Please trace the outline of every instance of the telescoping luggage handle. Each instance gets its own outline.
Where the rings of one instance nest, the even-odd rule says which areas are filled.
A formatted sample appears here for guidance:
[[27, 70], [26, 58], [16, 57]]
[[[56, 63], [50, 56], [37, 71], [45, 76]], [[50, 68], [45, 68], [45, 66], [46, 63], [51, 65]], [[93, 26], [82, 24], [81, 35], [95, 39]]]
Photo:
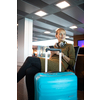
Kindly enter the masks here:
[[45, 59], [45, 71], [46, 73], [48, 69], [47, 68], [48, 61], [47, 58], [47, 51], [59, 51], [59, 72], [61, 72], [61, 59], [62, 61], [61, 54], [61, 49], [50, 48], [46, 48]]

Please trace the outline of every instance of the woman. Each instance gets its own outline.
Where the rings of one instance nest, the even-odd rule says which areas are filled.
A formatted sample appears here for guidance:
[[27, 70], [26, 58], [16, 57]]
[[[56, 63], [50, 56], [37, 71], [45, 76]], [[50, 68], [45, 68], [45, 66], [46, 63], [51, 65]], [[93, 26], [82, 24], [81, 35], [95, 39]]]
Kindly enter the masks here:
[[[34, 75], [39, 72], [44, 72], [45, 70], [45, 59], [40, 57], [28, 57], [20, 69], [17, 74], [17, 82], [19, 82], [26, 74], [26, 83], [28, 94], [28, 100], [34, 100]], [[65, 43], [66, 33], [66, 32], [63, 28], [59, 28], [56, 32], [55, 38], [56, 37], [58, 39], [58, 43], [55, 44], [54, 47], [55, 48], [61, 49], [62, 51], [61, 55], [63, 59], [62, 58], [62, 63], [64, 67], [62, 67], [62, 72], [66, 70], [64, 69], [67, 69], [69, 65], [72, 67], [74, 66], [75, 60], [75, 52], [74, 48], [70, 43], [69, 45], [66, 41]], [[59, 69], [59, 51], [51, 51], [51, 53], [50, 57], [48, 61], [48, 71], [58, 71]]]

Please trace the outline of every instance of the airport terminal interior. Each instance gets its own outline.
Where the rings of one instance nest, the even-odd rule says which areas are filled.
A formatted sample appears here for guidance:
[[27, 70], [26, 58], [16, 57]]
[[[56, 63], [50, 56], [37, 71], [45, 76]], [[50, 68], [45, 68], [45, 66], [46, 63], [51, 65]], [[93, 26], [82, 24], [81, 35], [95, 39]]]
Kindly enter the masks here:
[[[30, 56], [45, 57], [45, 49], [49, 47], [49, 46], [53, 46], [57, 41], [56, 36], [55, 38], [55, 33], [58, 28], [62, 28], [66, 30], [66, 42], [72, 44], [74, 47], [79, 46], [80, 48], [78, 53], [77, 58], [75, 69], [75, 73], [78, 79], [77, 96], [77, 100], [84, 100], [84, 0], [17, 0], [17, 71], [19, 70], [25, 59], [28, 55]], [[17, 100], [28, 100], [27, 95], [27, 93], [25, 81], [25, 76], [17, 85]], [[50, 51], [49, 54], [50, 56]]]

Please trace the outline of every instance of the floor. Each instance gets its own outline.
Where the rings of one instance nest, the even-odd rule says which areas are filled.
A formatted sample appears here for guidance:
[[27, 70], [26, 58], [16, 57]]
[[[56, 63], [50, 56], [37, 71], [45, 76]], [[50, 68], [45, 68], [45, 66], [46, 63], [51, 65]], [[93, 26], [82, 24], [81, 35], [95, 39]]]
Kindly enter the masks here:
[[[27, 97], [27, 93], [25, 81], [25, 78], [24, 78], [18, 83], [17, 84], [17, 100], [28, 100]], [[78, 100], [84, 100], [84, 91], [82, 91], [78, 90]], [[17, 71], [21, 68], [18, 66], [17, 69]]]

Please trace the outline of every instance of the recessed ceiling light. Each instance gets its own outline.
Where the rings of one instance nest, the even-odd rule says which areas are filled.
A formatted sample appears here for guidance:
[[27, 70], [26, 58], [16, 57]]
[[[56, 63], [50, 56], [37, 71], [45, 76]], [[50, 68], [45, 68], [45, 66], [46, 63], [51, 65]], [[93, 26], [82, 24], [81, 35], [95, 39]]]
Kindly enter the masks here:
[[61, 2], [56, 4], [56, 6], [62, 9], [63, 9], [67, 7], [71, 5], [65, 1], [63, 1]]
[[35, 13], [35, 14], [39, 16], [43, 16], [47, 15], [47, 13], [43, 11], [39, 11]]
[[66, 38], [71, 38], [68, 36], [66, 36]]
[[52, 32], [49, 31], [45, 31], [44, 33], [48, 34]]
[[69, 28], [73, 29], [77, 28], [77, 26], [72, 26]]

